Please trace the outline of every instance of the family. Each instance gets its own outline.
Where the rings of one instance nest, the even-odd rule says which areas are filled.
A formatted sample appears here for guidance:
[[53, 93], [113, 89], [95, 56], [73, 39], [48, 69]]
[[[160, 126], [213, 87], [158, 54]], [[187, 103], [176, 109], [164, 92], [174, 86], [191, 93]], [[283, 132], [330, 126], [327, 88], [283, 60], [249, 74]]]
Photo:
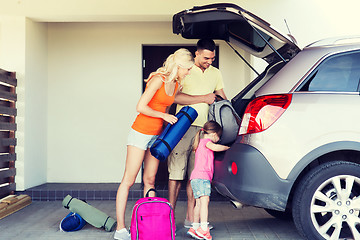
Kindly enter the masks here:
[[174, 210], [180, 190], [182, 180], [189, 176], [186, 188], [188, 201], [186, 217], [184, 221], [184, 227], [189, 228], [187, 234], [196, 239], [212, 239], [210, 232], [211, 226], [208, 222], [208, 208], [211, 189], [211, 182], [214, 170], [213, 162], [214, 158], [213, 151], [226, 151], [229, 147], [217, 143], [221, 137], [222, 127], [214, 121], [208, 121], [209, 105], [215, 101], [216, 95], [220, 95], [224, 99], [226, 99], [222, 77], [220, 71], [211, 65], [215, 58], [215, 42], [210, 39], [202, 39], [197, 42], [197, 50], [194, 58], [188, 50], [183, 48], [177, 50], [167, 58], [164, 65], [148, 76], [146, 88], [139, 100], [136, 107], [138, 114], [131, 128], [127, 142], [127, 151], [125, 171], [117, 192], [116, 205], [117, 227], [114, 238], [120, 240], [130, 240], [130, 235], [125, 225], [125, 211], [130, 187], [134, 184], [137, 175], [142, 165], [144, 166], [143, 174], [144, 196], [150, 189], [155, 188], [155, 178], [159, 164], [159, 160], [152, 156], [149, 149], [162, 130], [164, 123], [175, 124], [178, 119], [173, 115], [168, 113], [168, 109], [173, 103], [177, 103], [177, 111], [184, 106], [191, 106], [197, 111], [198, 116], [184, 136], [173, 150], [168, 158], [168, 166], [169, 178], [168, 189], [169, 193], [168, 198]]

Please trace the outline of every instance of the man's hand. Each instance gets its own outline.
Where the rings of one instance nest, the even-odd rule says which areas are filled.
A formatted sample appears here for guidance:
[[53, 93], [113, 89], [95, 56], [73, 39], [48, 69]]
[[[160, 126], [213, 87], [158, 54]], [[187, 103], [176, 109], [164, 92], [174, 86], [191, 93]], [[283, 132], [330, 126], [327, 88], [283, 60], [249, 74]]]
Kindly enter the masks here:
[[215, 101], [216, 97], [216, 95], [215, 93], [211, 93], [203, 95], [193, 95], [185, 94], [180, 92], [175, 96], [175, 100], [174, 103], [182, 105], [189, 105], [201, 103], [211, 104]]
[[208, 93], [210, 94], [203, 95], [203, 102], [209, 104], [209, 105], [213, 103], [215, 101], [216, 97], [215, 93]]

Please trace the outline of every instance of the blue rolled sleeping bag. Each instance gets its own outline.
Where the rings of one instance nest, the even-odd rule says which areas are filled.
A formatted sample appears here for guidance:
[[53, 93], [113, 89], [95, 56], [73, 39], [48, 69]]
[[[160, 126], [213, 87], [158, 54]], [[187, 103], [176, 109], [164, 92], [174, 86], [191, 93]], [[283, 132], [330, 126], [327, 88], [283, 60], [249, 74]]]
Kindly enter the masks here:
[[80, 215], [76, 213], [70, 212], [67, 216], [62, 219], [59, 226], [61, 231], [68, 232], [77, 231], [81, 229], [85, 226], [86, 222]]
[[76, 213], [88, 223], [97, 228], [104, 228], [106, 232], [107, 231], [110, 232], [114, 230], [116, 226], [116, 220], [107, 215], [107, 214], [96, 208], [79, 199], [73, 197], [69, 195], [67, 195], [62, 202], [63, 206], [68, 209], [72, 212]]
[[166, 127], [158, 137], [153, 144], [150, 149], [151, 154], [156, 158], [161, 161], [165, 161], [168, 156], [173, 149], [181, 139], [187, 131], [192, 123], [194, 122], [198, 115], [197, 111], [193, 108], [189, 106], [185, 106], [175, 115], [179, 119], [174, 125], [168, 124]]

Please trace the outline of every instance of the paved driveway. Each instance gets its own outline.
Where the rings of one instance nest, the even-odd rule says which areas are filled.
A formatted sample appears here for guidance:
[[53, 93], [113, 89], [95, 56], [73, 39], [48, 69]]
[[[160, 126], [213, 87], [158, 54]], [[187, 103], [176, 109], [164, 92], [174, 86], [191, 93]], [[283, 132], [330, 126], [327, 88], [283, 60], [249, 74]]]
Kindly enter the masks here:
[[[113, 239], [113, 234], [100, 229], [95, 228], [88, 224], [81, 230], [76, 232], [60, 232], [58, 227], [61, 220], [70, 211], [62, 207], [61, 201], [51, 201], [47, 202], [39, 201], [34, 201], [31, 205], [0, 220], [0, 240], [15, 240], [20, 239], [37, 240], [41, 239], [52, 240], [64, 239], [69, 240], [92, 240]], [[302, 239], [298, 234], [293, 223], [279, 220], [274, 218], [261, 209], [252, 207], [246, 207], [242, 209], [235, 209], [227, 202], [221, 202], [215, 201], [210, 203], [209, 216], [210, 223], [214, 225], [214, 229], [211, 232], [214, 240], [269, 240], [294, 240]], [[186, 201], [179, 201], [177, 207], [175, 217], [176, 217], [177, 233], [176, 240], [190, 240], [191, 238], [186, 235], [186, 230], [182, 226], [186, 210]], [[115, 201], [88, 201], [91, 205], [101, 210], [115, 218]], [[126, 221], [128, 225], [130, 221], [132, 206], [136, 202], [132, 201], [127, 205]]]

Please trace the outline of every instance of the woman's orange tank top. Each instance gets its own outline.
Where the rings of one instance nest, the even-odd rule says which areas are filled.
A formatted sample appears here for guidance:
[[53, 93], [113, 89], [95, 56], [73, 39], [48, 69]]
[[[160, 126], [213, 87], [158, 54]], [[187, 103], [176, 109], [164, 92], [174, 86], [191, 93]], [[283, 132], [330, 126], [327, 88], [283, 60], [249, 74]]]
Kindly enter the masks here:
[[[141, 133], [148, 135], [158, 135], [161, 133], [163, 125], [163, 119], [159, 118], [151, 117], [147, 115], [141, 113], [137, 115], [137, 116], [132, 126], [133, 129]], [[163, 82], [162, 86], [156, 92], [153, 97], [147, 105], [154, 110], [165, 113], [167, 107], [173, 104], [178, 87], [178, 81], [176, 84], [174, 92], [172, 96], [167, 95], [165, 91], [165, 83]], [[161, 75], [164, 80], [165, 77]]]

